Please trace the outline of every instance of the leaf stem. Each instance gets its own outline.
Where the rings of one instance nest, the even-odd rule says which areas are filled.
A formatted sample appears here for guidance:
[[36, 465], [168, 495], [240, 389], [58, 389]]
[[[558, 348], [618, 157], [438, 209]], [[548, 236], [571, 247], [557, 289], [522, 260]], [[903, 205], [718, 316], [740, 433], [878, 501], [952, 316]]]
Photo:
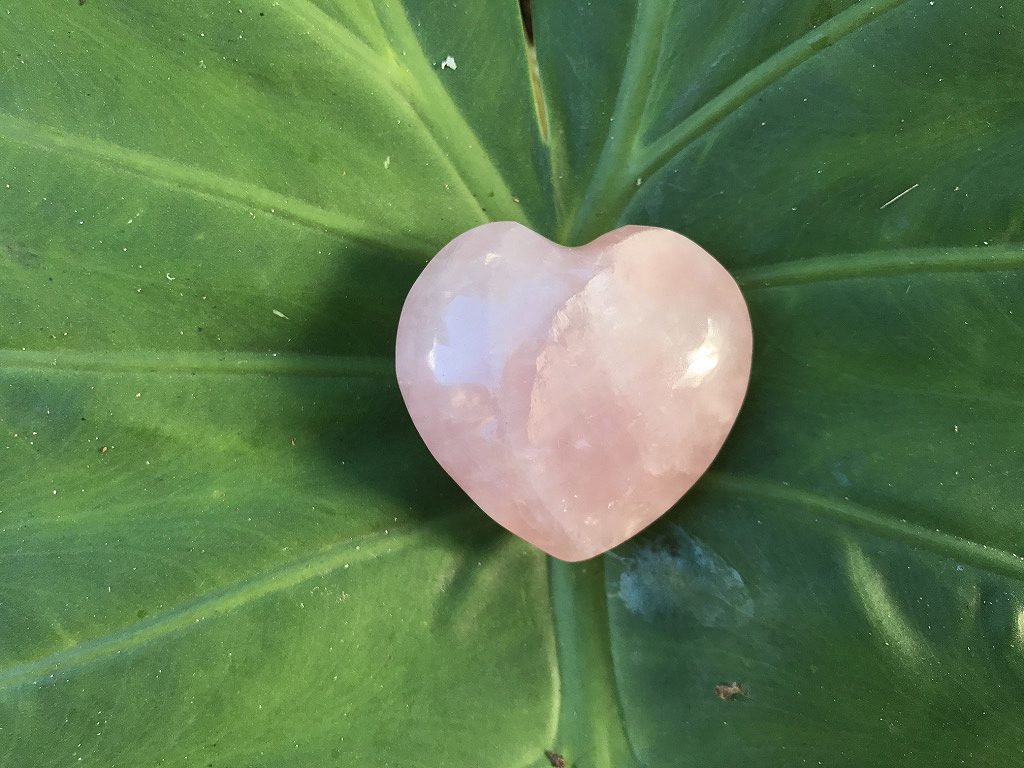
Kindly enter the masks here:
[[549, 583], [555, 626], [560, 683], [560, 706], [556, 750], [565, 755], [569, 764], [577, 763], [588, 768], [623, 768], [637, 764], [627, 737], [615, 679], [610, 640], [606, 582], [603, 557], [582, 563], [567, 563], [548, 557]]

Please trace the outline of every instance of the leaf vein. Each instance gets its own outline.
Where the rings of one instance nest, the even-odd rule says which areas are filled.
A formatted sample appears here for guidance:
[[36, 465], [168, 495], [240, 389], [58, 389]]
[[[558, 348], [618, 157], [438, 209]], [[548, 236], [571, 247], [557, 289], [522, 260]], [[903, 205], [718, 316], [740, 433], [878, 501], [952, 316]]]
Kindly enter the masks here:
[[862, 0], [786, 46], [746, 73], [663, 136], [646, 148], [628, 178], [650, 177], [691, 144], [740, 108], [752, 98], [825, 49], [902, 5], [908, 0]]
[[[313, 579], [325, 577], [349, 564], [377, 559], [406, 547], [426, 530], [422, 527], [410, 527], [403, 530], [392, 529], [389, 534], [371, 534], [346, 540], [326, 548], [315, 554], [291, 560], [272, 569], [240, 580], [230, 585], [199, 596], [184, 604], [104, 636], [83, 641], [41, 658], [22, 662], [0, 669], [0, 691], [15, 689], [25, 685], [40, 684], [124, 653], [134, 651], [143, 646], [179, 633], [195, 625], [236, 611], [259, 600], [298, 586]], [[452, 514], [434, 521], [435, 526], [465, 525], [464, 516]]]
[[870, 532], [881, 537], [905, 542], [916, 548], [935, 552], [961, 562], [1024, 582], [1024, 558], [1013, 553], [938, 530], [931, 530], [910, 522], [894, 519], [873, 508], [849, 500], [829, 498], [813, 492], [752, 477], [712, 469], [701, 482], [705, 487], [743, 496], [798, 507]]
[[0, 370], [34, 370], [84, 372], [107, 374], [127, 373], [165, 375], [171, 374], [184, 375], [200, 374], [223, 375], [268, 375], [315, 378], [394, 379], [393, 361], [383, 356], [342, 356], [287, 354], [268, 354], [237, 352], [143, 351], [129, 352], [69, 351], [31, 351], [0, 349]]
[[942, 248], [921, 248], [847, 254], [835, 254], [795, 261], [789, 261], [737, 270], [734, 274], [738, 282], [747, 290], [755, 290], [845, 280], [936, 273], [954, 273], [1014, 271], [1024, 268], [1024, 244], [1010, 244], [1005, 246]]
[[[481, 222], [489, 221], [489, 217], [471, 183], [464, 160], [468, 155], [465, 149], [483, 149], [483, 144], [438, 77], [437, 71], [432, 68], [404, 13], [387, 5], [390, 16], [398, 28], [388, 28], [382, 21], [376, 6], [371, 4], [377, 22], [386, 36], [400, 35], [416, 55], [409, 57], [423, 71], [408, 90], [401, 87], [397, 77], [403, 71], [356, 38], [342, 24], [307, 0], [300, 0], [288, 10], [306, 24], [310, 35], [326, 50], [345, 60], [350, 56], [377, 81], [384, 84], [406, 116], [421, 128], [461, 186], [464, 194], [472, 203]], [[490, 205], [505, 209], [500, 215], [516, 219], [517, 210], [509, 207], [513, 196], [502, 174], [484, 152], [473, 155], [479, 159], [480, 183], [496, 187], [494, 191], [503, 193]], [[454, 133], [458, 140], [454, 151], [445, 148], [440, 139], [439, 127], [432, 119], [432, 113], [440, 108], [444, 113], [449, 142]], [[389, 75], [381, 78], [382, 71]]]
[[[130, 173], [152, 182], [202, 198], [287, 220], [309, 229], [337, 234], [352, 240], [379, 246], [385, 252], [403, 238], [401, 234], [306, 202], [265, 188], [162, 157], [100, 140], [47, 127], [22, 120], [6, 113], [0, 113], [0, 137], [41, 151], [67, 154], [115, 170]], [[422, 241], [406, 238], [402, 246], [409, 249], [422, 248]]]

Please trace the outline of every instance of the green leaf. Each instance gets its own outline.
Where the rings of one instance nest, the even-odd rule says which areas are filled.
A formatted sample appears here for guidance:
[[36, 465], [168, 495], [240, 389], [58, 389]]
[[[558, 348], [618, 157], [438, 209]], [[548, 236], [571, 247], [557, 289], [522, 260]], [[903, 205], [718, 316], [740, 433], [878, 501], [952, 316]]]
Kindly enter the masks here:
[[[469, 765], [540, 768], [552, 749], [580, 768], [758, 765], [1006, 765], [1021, 750], [1024, 614], [1021, 478], [1024, 374], [1024, 9], [1009, 2], [933, 0], [621, 0], [534, 0], [535, 53], [513, 0], [453, 4], [442, 0], [36, 1], [0, 9], [0, 765], [413, 766]], [[710, 474], [661, 523], [602, 559], [572, 566], [549, 560], [490, 523], [437, 468], [410, 425], [391, 375], [394, 330], [405, 293], [425, 261], [455, 233], [493, 219], [513, 219], [572, 244], [629, 221], [671, 227], [700, 241], [738, 276], [752, 310], [757, 348], [750, 394], [734, 434]], [[734, 680], [745, 693], [723, 701], [714, 686]]]

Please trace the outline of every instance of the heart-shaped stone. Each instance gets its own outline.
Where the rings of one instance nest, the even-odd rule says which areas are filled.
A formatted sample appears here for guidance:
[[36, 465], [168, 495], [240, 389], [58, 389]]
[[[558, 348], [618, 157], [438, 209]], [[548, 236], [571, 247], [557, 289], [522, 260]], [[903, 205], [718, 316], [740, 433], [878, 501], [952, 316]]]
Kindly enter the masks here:
[[515, 222], [483, 224], [455, 238], [430, 261], [407, 296], [399, 323], [396, 356], [397, 381], [414, 424], [437, 461], [487, 514], [512, 532], [555, 557], [572, 562], [599, 555], [629, 538], [667, 511], [707, 469], [735, 421], [747, 387], [752, 353], [752, 332], [747, 308], [737, 284], [722, 266], [699, 246], [669, 229], [625, 226], [578, 248], [563, 248]]

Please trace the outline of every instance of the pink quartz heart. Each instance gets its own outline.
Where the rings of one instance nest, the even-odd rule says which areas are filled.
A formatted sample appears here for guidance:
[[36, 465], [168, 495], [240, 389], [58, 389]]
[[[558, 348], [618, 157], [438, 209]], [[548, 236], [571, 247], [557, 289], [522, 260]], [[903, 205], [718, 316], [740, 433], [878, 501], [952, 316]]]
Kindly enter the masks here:
[[398, 383], [413, 422], [436, 460], [486, 513], [510, 531], [557, 558], [575, 562], [598, 555], [625, 541], [666, 512], [702, 475], [720, 449], [737, 416], [748, 385], [753, 334], [746, 305], [736, 282], [715, 259], [693, 242], [670, 230], [636, 226], [623, 227], [578, 248], [563, 248], [515, 222], [483, 224], [455, 238], [430, 261], [406, 298], [398, 329], [396, 359]]

